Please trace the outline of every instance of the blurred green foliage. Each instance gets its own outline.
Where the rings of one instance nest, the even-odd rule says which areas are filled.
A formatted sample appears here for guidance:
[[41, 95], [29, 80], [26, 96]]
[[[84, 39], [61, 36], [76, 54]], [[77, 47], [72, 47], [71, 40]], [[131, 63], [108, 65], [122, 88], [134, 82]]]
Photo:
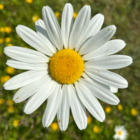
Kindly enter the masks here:
[[[59, 12], [60, 14], [57, 21], [61, 22], [61, 15], [64, 5], [68, 2], [72, 3], [75, 12], [78, 12], [82, 6], [86, 5], [90, 5], [92, 9], [92, 16], [98, 13], [102, 13], [105, 17], [105, 21], [103, 27], [113, 24], [117, 26], [117, 31], [113, 38], [114, 39], [123, 39], [127, 45], [119, 54], [123, 54], [132, 56], [134, 63], [130, 66], [126, 68], [119, 70], [114, 71], [126, 78], [129, 83], [129, 88], [121, 90], [116, 94], [120, 99], [123, 110], [119, 111], [117, 106], [109, 106], [111, 108], [111, 112], [109, 113], [106, 112], [106, 119], [102, 124], [93, 118], [89, 123], [86, 129], [82, 131], [79, 130], [75, 124], [71, 115], [70, 117], [68, 129], [64, 132], [62, 132], [58, 129], [55, 130], [52, 126], [48, 128], [43, 128], [41, 120], [43, 113], [45, 109], [45, 103], [36, 111], [32, 115], [27, 115], [22, 112], [22, 110], [24, 103], [9, 105], [9, 99], [11, 99], [16, 91], [5, 91], [2, 86], [2, 79], [0, 85], [0, 140], [33, 140], [37, 139], [42, 140], [88, 140], [108, 140], [113, 139], [115, 125], [124, 125], [128, 132], [128, 136], [127, 140], [139, 140], [140, 138], [140, 82], [140, 15], [140, 0], [49, 0], [33, 0], [31, 4], [25, 1], [27, 0], [0, 0], [0, 67], [0, 76], [1, 78], [8, 75], [11, 77], [21, 72], [21, 70], [16, 70], [16, 72], [10, 74], [6, 69], [7, 67], [5, 63], [8, 58], [3, 52], [4, 47], [12, 45], [26, 47], [31, 47], [19, 38], [15, 31], [15, 27], [20, 24], [26, 25], [35, 31], [34, 20], [38, 17], [42, 18], [41, 11], [43, 6], [48, 5], [52, 8], [54, 12]], [[137, 109], [137, 113], [134, 117], [131, 112], [132, 107], [133, 108]], [[98, 133], [94, 133], [93, 129], [96, 125], [99, 129]], [[12, 30], [8, 32], [2, 30], [9, 26]], [[104, 109], [106, 108], [107, 104], [102, 102], [101, 103]], [[8, 36], [11, 40], [7, 41]], [[58, 121], [55, 118], [54, 122]], [[2, 9], [2, 5], [4, 6]]]

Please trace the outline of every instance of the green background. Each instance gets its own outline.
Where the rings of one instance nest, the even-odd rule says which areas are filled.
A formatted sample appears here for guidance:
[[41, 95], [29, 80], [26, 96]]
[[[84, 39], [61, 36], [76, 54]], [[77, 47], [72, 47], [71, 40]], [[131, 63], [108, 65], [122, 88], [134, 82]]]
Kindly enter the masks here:
[[[113, 38], [114, 39], [121, 39], [125, 41], [127, 45], [119, 54], [130, 55], [133, 59], [133, 63], [131, 66], [118, 70], [114, 71], [127, 79], [129, 83], [129, 87], [126, 89], [120, 89], [116, 95], [120, 98], [120, 103], [123, 107], [123, 111], [119, 111], [117, 106], [111, 106], [105, 103], [101, 102], [104, 109], [108, 106], [110, 106], [112, 111], [110, 113], [106, 113], [106, 119], [102, 124], [93, 118], [91, 124], [90, 122], [85, 130], [79, 130], [75, 124], [73, 119], [71, 115], [68, 128], [65, 132], [61, 132], [59, 129], [55, 131], [50, 127], [48, 128], [43, 128], [41, 120], [43, 113], [45, 109], [45, 103], [36, 111], [32, 115], [27, 115], [22, 112], [22, 108], [24, 104], [24, 102], [17, 104], [14, 103], [14, 112], [10, 114], [7, 110], [9, 106], [7, 101], [12, 98], [16, 91], [5, 91], [2, 86], [2, 82], [0, 85], [0, 98], [3, 98], [5, 101], [3, 105], [0, 105], [0, 140], [37, 140], [35, 139], [44, 140], [88, 140], [112, 140], [115, 133], [114, 129], [116, 125], [124, 125], [128, 132], [128, 136], [127, 140], [140, 140], [140, 77], [140, 0], [35, 0], [30, 4], [23, 0], [0, 0], [0, 4], [4, 4], [4, 9], [0, 10], [0, 27], [10, 26], [12, 29], [11, 33], [0, 33], [0, 38], [11, 37], [11, 44], [17, 46], [30, 47], [15, 33], [15, 27], [20, 24], [27, 26], [34, 30], [35, 30], [34, 22], [32, 20], [33, 15], [37, 15], [42, 19], [41, 12], [43, 6], [48, 5], [52, 8], [54, 12], [60, 12], [59, 23], [61, 22], [61, 14], [65, 3], [70, 2], [73, 6], [75, 12], [78, 12], [82, 6], [86, 5], [90, 5], [92, 9], [92, 16], [98, 13], [102, 13], [105, 17], [104, 24], [102, 28], [109, 25], [117, 25], [117, 31]], [[7, 66], [5, 63], [8, 58], [3, 52], [4, 47], [10, 44], [5, 42], [0, 44], [0, 76], [8, 75], [5, 70]], [[92, 128], [96, 125], [100, 129], [99, 133], [94, 133]], [[135, 108], [137, 111], [137, 115], [133, 116], [131, 113], [131, 108]], [[13, 126], [13, 120], [19, 120], [19, 125], [16, 127]], [[9, 75], [12, 77], [17, 74], [21, 72], [21, 70], [16, 70], [15, 74]], [[53, 121], [56, 122], [56, 119]]]

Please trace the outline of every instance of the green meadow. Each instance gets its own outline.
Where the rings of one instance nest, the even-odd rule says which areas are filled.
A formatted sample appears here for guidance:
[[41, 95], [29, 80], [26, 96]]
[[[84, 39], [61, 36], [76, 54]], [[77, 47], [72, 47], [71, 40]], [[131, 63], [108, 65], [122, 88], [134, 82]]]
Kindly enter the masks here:
[[[113, 136], [115, 133], [114, 128], [118, 125], [123, 125], [128, 132], [128, 136], [126, 140], [140, 140], [140, 1], [138, 0], [0, 0], [0, 140], [113, 140]], [[46, 102], [38, 109], [33, 113], [27, 116], [23, 111], [23, 107], [25, 102], [17, 103], [17, 104], [12, 101], [13, 96], [17, 90], [7, 91], [3, 89], [3, 83], [12, 77], [24, 71], [15, 69], [14, 69], [5, 65], [8, 58], [3, 52], [4, 48], [7, 46], [20, 46], [30, 48], [32, 48], [22, 40], [17, 34], [15, 30], [16, 26], [20, 24], [27, 26], [35, 31], [35, 21], [42, 17], [42, 7], [46, 5], [50, 6], [55, 13], [55, 14], [60, 24], [61, 22], [61, 17], [63, 8], [66, 3], [70, 3], [73, 5], [75, 13], [75, 17], [79, 10], [85, 5], [90, 5], [92, 10], [92, 18], [95, 14], [100, 13], [105, 16], [105, 20], [102, 28], [111, 25], [115, 25], [117, 28], [116, 34], [114, 35], [112, 39], [123, 39], [126, 43], [126, 47], [117, 54], [130, 55], [133, 59], [133, 64], [125, 68], [117, 70], [112, 70], [125, 78], [126, 78], [129, 84], [128, 88], [124, 89], [119, 89], [117, 93], [114, 93], [120, 98], [120, 104], [115, 106], [110, 105], [100, 101], [102, 106], [105, 111], [106, 117], [105, 121], [101, 123], [98, 121], [87, 112], [88, 116], [88, 124], [86, 129], [81, 131], [77, 127], [73, 119], [72, 114], [70, 114], [69, 124], [67, 129], [65, 132], [61, 132], [57, 124], [57, 119], [55, 119], [50, 127], [46, 128], [42, 127], [42, 117], [46, 106]]]

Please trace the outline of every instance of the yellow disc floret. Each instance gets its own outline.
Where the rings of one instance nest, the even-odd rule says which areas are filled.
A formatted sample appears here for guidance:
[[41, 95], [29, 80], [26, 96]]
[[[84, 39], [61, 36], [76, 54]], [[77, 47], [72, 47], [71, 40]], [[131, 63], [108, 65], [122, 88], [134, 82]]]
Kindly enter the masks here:
[[78, 80], [81, 76], [84, 68], [84, 64], [82, 58], [78, 53], [73, 50], [68, 49], [64, 49], [60, 51], [55, 54], [54, 54], [52, 58], [50, 58], [50, 66], [49, 64], [50, 73], [52, 77], [53, 78], [57, 81], [64, 84], [69, 84], [73, 83]]
[[119, 137], [122, 133], [122, 131], [118, 131], [118, 132]]

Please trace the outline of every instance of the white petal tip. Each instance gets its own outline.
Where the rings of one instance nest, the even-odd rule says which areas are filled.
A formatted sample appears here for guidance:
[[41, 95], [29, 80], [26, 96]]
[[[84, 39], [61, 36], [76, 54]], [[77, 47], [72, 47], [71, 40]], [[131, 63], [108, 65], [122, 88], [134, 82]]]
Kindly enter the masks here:
[[118, 28], [114, 25], [110, 26], [113, 28], [111, 29], [115, 29]]
[[16, 31], [17, 31], [24, 25], [17, 25], [16, 27]]
[[39, 22], [41, 22], [41, 19], [37, 19], [39, 20], [35, 21], [35, 25]]
[[46, 123], [42, 122], [43, 127], [47, 127], [46, 128], [50, 126]]
[[24, 113], [29, 115], [29, 114], [33, 113], [28, 111], [29, 110], [24, 110], [23, 108], [23, 111]]
[[26, 114], [31, 114], [32, 112], [31, 111], [26, 105], [27, 102], [26, 102], [23, 108], [23, 112]]
[[20, 102], [19, 97], [14, 96], [13, 99], [14, 102], [16, 103], [20, 103], [21, 101]]
[[86, 5], [82, 8], [87, 9], [89, 10], [90, 8], [90, 6], [88, 5]]
[[104, 15], [100, 13], [99, 13], [95, 16], [98, 16], [98, 18], [103, 19], [104, 19]]
[[119, 98], [116, 96], [116, 98], [113, 102], [112, 105], [118, 105], [120, 102]]
[[70, 3], [66, 3], [65, 6], [72, 6], [72, 4]]
[[59, 127], [61, 131], [66, 131], [67, 128], [61, 127]]
[[126, 44], [123, 40], [119, 40], [122, 42], [122, 46], [126, 46]]
[[107, 31], [116, 31], [117, 27], [115, 25], [111, 25], [107, 27]]
[[132, 57], [128, 57], [130, 58], [130, 64], [134, 63], [133, 62], [133, 58]]
[[3, 86], [5, 90], [9, 90], [8, 85], [9, 85], [6, 81], [3, 85]]
[[105, 120], [105, 116], [103, 116], [102, 119], [98, 120], [101, 122], [103, 122]]

